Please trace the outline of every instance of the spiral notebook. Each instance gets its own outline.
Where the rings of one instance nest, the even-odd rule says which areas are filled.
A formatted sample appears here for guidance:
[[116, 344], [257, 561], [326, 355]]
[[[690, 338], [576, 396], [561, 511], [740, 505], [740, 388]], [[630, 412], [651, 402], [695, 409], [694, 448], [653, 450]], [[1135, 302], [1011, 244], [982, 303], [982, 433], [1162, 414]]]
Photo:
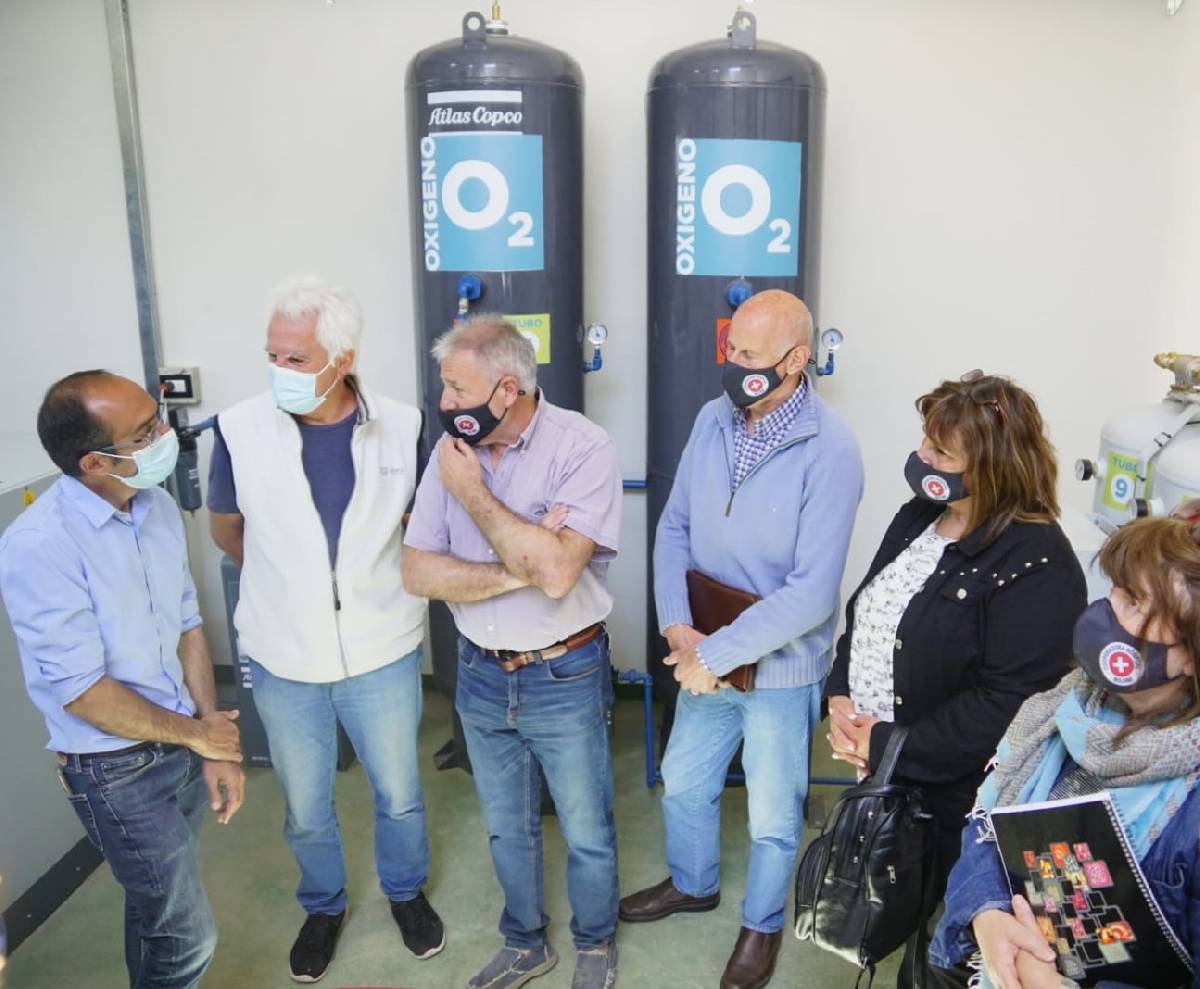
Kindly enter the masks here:
[[1043, 936], [1056, 951], [1059, 972], [1087, 987], [1107, 979], [1155, 989], [1175, 989], [1193, 984], [1193, 965], [1189, 954], [1165, 920], [1130, 845], [1108, 793], [1102, 792], [1081, 797], [993, 809], [991, 819], [1013, 894], [1023, 894], [1032, 907]]

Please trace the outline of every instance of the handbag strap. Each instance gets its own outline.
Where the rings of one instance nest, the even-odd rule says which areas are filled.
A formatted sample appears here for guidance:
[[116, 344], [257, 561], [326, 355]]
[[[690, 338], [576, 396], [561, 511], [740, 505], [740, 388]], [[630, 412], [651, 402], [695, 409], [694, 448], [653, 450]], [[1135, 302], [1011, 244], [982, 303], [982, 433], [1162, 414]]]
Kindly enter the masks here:
[[875, 782], [885, 784], [889, 783], [894, 772], [909, 730], [901, 726], [894, 726], [890, 734], [877, 770], [873, 777]]

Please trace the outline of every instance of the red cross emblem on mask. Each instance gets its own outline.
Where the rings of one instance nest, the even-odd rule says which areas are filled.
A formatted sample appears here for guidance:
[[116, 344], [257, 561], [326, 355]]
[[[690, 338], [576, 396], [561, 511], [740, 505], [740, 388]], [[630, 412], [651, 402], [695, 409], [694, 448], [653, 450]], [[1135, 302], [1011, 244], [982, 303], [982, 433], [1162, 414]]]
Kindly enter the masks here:
[[753, 375], [746, 378], [743, 386], [746, 393], [751, 396], [757, 396], [764, 392], [768, 383], [766, 377], [762, 375]]
[[1117, 686], [1128, 686], [1136, 682], [1140, 676], [1140, 656], [1136, 650], [1124, 643], [1111, 643], [1101, 653], [1101, 670], [1108, 680]]
[[922, 486], [925, 492], [931, 499], [938, 500], [944, 500], [948, 494], [948, 490], [947, 486], [941, 478], [930, 475], [924, 478], [922, 482]]

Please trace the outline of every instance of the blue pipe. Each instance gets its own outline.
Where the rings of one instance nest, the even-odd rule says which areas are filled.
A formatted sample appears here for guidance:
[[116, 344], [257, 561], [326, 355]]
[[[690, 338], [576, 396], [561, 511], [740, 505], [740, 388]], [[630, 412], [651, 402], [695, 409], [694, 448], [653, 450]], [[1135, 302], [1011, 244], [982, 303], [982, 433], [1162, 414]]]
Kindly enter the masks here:
[[642, 684], [643, 690], [643, 700], [644, 756], [646, 787], [652, 790], [662, 778], [656, 765], [655, 754], [653, 700], [653, 681], [648, 673], [635, 670], [618, 672], [618, 683]]
[[753, 289], [750, 283], [744, 279], [735, 279], [728, 284], [725, 290], [725, 298], [732, 309], [737, 310], [753, 293]]
[[465, 299], [468, 301], [475, 301], [479, 300], [482, 294], [482, 282], [479, 276], [474, 274], [464, 274], [459, 279], [457, 283], [456, 293], [459, 299]]
[[592, 358], [590, 362], [585, 360], [582, 364], [582, 369], [585, 374], [588, 373], [596, 372], [602, 369], [603, 364], [601, 348], [598, 346], [594, 348]]

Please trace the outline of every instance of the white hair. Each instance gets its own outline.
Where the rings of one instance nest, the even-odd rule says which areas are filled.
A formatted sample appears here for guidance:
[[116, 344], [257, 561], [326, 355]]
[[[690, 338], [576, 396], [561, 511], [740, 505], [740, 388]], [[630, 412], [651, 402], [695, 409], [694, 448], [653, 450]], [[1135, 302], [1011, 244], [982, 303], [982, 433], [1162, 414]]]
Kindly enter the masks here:
[[499, 314], [483, 313], [474, 315], [444, 333], [436, 339], [431, 350], [432, 356], [440, 365], [451, 353], [470, 352], [491, 371], [497, 380], [506, 375], [515, 376], [519, 389], [531, 395], [537, 388], [537, 365], [535, 347], [514, 325]]
[[351, 294], [343, 289], [332, 287], [317, 275], [301, 275], [288, 278], [276, 286], [270, 294], [271, 315], [281, 315], [294, 320], [312, 314], [318, 314], [315, 329], [317, 341], [327, 351], [329, 361], [334, 361], [351, 349], [357, 354], [361, 339], [363, 321], [360, 308]]

